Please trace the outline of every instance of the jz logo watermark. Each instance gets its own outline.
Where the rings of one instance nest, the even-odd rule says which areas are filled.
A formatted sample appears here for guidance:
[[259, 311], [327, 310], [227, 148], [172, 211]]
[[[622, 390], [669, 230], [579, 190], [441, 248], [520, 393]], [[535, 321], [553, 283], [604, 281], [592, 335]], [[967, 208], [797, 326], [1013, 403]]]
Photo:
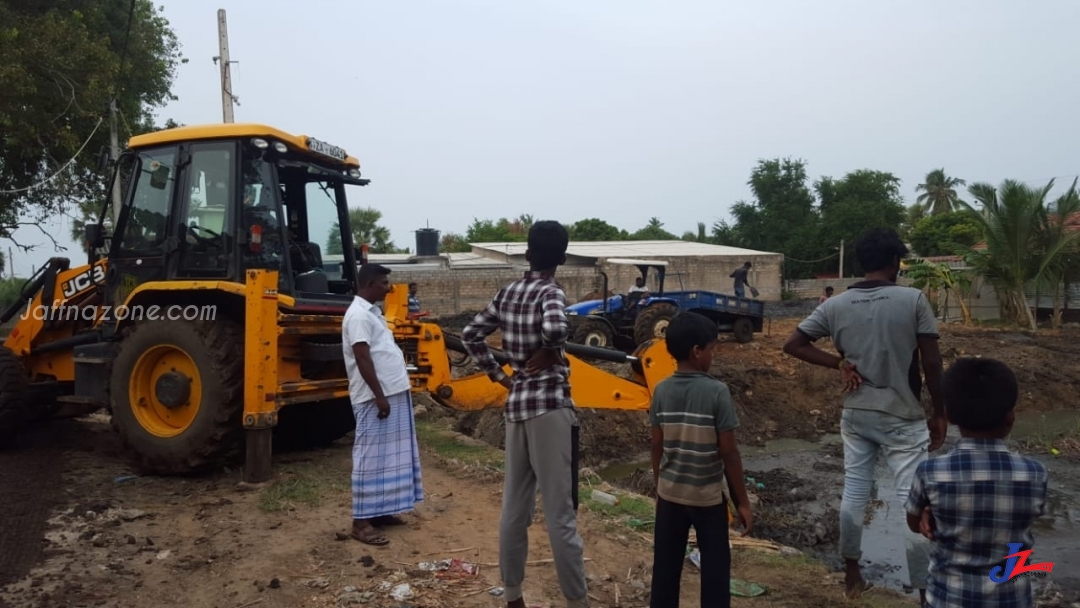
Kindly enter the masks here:
[[19, 317], [24, 321], [32, 318], [39, 321], [75, 321], [79, 320], [91, 322], [99, 318], [107, 319], [139, 321], [180, 320], [192, 321], [197, 320], [213, 321], [216, 317], [216, 305], [172, 305], [165, 307], [159, 305], [109, 306], [96, 306], [92, 305], [76, 306], [57, 303], [53, 306], [34, 306], [32, 300], [28, 300], [26, 312]]
[[1005, 557], [1007, 561], [1004, 567], [998, 566], [991, 570], [989, 576], [994, 583], [1001, 583], [1017, 577], [1044, 576], [1052, 571], [1054, 563], [1050, 562], [1037, 563], [1028, 565], [1026, 561], [1032, 552], [1031, 550], [1021, 551], [1023, 543], [1009, 543], [1008, 546], [1011, 553]]

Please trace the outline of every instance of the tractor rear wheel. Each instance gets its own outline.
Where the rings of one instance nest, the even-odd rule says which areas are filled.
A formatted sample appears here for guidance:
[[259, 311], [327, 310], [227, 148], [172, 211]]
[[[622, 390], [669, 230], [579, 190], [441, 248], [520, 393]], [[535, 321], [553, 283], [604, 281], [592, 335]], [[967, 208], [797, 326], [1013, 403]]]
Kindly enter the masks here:
[[112, 367], [110, 386], [113, 422], [124, 443], [139, 456], [144, 469], [154, 473], [174, 474], [195, 471], [217, 463], [240, 445], [244, 387], [244, 335], [239, 325], [227, 320], [211, 321], [161, 321], [137, 325], [124, 339]]
[[752, 341], [753, 337], [753, 323], [751, 319], [747, 317], [740, 317], [733, 323], [733, 333], [738, 343], [748, 343]]
[[355, 415], [349, 398], [341, 398], [321, 402], [290, 405], [280, 410], [277, 424], [274, 429], [273, 443], [275, 451], [297, 451], [324, 448], [353, 431], [356, 426]]
[[635, 323], [634, 332], [635, 345], [640, 345], [650, 340], [664, 337], [670, 320], [676, 315], [678, 310], [672, 303], [658, 303], [650, 306], [640, 313]]
[[0, 346], [0, 449], [8, 447], [18, 434], [25, 426], [28, 420], [28, 413], [29, 403], [27, 399], [29, 381], [23, 365], [13, 351], [6, 347]]
[[594, 347], [605, 348], [609, 348], [613, 347], [615, 335], [609, 324], [599, 320], [589, 319], [582, 322], [575, 330], [571, 341], [581, 344]]

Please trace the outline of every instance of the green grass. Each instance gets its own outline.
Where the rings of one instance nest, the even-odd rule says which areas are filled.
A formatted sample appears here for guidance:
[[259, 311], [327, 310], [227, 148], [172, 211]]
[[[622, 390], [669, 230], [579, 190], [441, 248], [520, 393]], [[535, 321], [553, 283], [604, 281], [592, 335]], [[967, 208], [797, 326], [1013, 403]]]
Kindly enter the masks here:
[[318, 507], [330, 496], [346, 494], [350, 488], [349, 473], [308, 463], [282, 467], [280, 477], [262, 490], [258, 503], [261, 510], [268, 512], [280, 512], [301, 507]]
[[481, 445], [476, 445], [462, 441], [457, 436], [447, 429], [429, 421], [417, 421], [416, 425], [418, 441], [421, 447], [432, 452], [441, 458], [467, 465], [476, 465], [503, 470], [504, 460], [502, 451], [493, 447]]
[[1080, 456], [1080, 420], [1078, 422], [1063, 429], [1053, 432], [1036, 433], [1016, 442], [1019, 448], [1023, 451], [1037, 453], [1050, 454], [1056, 456], [1068, 456], [1075, 457]]

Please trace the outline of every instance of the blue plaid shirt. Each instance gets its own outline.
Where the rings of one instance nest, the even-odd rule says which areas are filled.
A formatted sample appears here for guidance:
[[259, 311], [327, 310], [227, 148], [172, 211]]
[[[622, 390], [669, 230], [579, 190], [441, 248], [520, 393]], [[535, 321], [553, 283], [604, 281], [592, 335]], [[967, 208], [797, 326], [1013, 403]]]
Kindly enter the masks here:
[[[1046, 468], [1036, 460], [1010, 452], [1003, 440], [961, 438], [955, 448], [945, 455], [929, 459], [918, 466], [905, 507], [910, 515], [920, 515], [924, 507], [930, 506], [934, 524], [934, 547], [931, 557], [927, 598], [928, 606], [935, 608], [957, 608], [975, 606], [990, 608], [1017, 608], [1034, 606], [1033, 587], [1027, 575], [1020, 575], [1000, 583], [991, 579], [991, 573], [997, 566], [996, 578], [1005, 572], [1010, 543], [1023, 543], [1023, 551], [1031, 550], [1034, 544], [1032, 526], [1036, 518], [1044, 514], [1047, 500], [1048, 476]], [[1042, 561], [1033, 553], [1027, 556], [1026, 565]]]

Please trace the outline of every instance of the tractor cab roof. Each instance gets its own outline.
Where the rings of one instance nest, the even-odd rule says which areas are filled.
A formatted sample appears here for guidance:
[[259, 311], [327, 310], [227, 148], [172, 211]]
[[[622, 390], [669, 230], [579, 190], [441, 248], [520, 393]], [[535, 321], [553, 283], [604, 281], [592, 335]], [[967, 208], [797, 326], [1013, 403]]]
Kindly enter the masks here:
[[296, 152], [319, 157], [320, 161], [344, 170], [359, 169], [360, 165], [358, 159], [348, 155], [344, 149], [338, 147], [305, 135], [293, 135], [267, 125], [251, 123], [222, 123], [220, 124], [192, 125], [163, 130], [136, 136], [129, 139], [128, 148], [135, 149], [192, 141], [223, 139], [252, 138], [265, 139], [268, 146], [274, 146], [277, 141]]

